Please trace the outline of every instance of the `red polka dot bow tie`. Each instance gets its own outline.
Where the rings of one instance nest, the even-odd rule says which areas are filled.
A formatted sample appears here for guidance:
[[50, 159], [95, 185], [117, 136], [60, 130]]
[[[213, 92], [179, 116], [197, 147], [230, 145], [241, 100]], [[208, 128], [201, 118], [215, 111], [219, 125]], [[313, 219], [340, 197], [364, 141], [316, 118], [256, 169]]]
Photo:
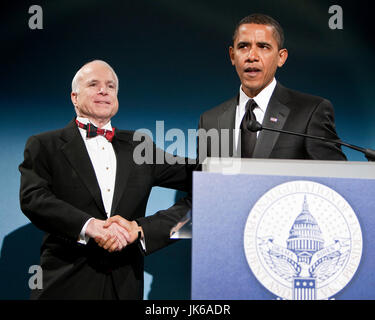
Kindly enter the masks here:
[[86, 124], [84, 124], [76, 120], [76, 122], [79, 128], [85, 129], [87, 133], [86, 136], [89, 138], [94, 137], [98, 135], [102, 135], [103, 136], [111, 143], [115, 134], [115, 129], [113, 126], [112, 130], [109, 130], [97, 128], [97, 127], [90, 123]]

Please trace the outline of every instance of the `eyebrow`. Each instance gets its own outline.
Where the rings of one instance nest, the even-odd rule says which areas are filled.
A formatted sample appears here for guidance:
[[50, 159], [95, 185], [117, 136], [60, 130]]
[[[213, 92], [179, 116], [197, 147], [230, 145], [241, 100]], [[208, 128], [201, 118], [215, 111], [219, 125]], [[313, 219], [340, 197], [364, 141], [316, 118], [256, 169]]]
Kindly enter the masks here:
[[[95, 79], [91, 79], [87, 81], [88, 84], [95, 83], [99, 81], [100, 80]], [[104, 82], [107, 84], [112, 84], [116, 85], [116, 81], [112, 80], [108, 80]]]
[[105, 84], [114, 84], [116, 87], [116, 82], [113, 80], [109, 80], [105, 82], [107, 83]]
[[261, 42], [257, 42], [257, 45], [267, 46], [272, 47], [271, 43], [267, 42], [263, 42], [265, 41]]
[[242, 41], [237, 43], [237, 47], [244, 45], [248, 45], [249, 43], [250, 42]]
[[[265, 42], [264, 41], [260, 42], [257, 42], [256, 45], [259, 45], [272, 47], [272, 46], [269, 42]], [[238, 41], [237, 47], [239, 47], [243, 45], [249, 45], [250, 43], [251, 42], [244, 41], [240, 41], [239, 43]]]

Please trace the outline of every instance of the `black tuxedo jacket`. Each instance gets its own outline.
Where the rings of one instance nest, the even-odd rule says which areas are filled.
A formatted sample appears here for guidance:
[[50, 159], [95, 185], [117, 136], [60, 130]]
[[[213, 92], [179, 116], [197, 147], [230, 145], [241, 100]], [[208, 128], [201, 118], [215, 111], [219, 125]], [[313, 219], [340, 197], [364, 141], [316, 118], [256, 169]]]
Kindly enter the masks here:
[[[309, 95], [285, 88], [278, 82], [272, 95], [262, 124], [266, 127], [278, 129], [324, 137], [331, 139], [338, 139], [335, 128], [333, 107], [329, 101], [320, 97]], [[339, 146], [320, 141], [267, 131], [261, 131], [258, 136], [253, 156], [255, 158], [305, 159], [330, 160], [347, 160]], [[207, 111], [201, 115], [200, 120], [199, 127], [207, 131], [213, 128], [218, 130], [229, 129], [229, 156], [234, 156], [235, 154], [233, 131], [235, 127], [235, 121], [236, 107], [238, 103], [238, 95], [214, 108]], [[207, 156], [223, 156], [223, 152], [220, 149], [220, 154], [212, 154], [212, 148], [211, 141], [208, 139], [207, 150]], [[270, 118], [277, 119], [277, 121], [271, 121]]]
[[[106, 278], [111, 275], [120, 299], [143, 299], [143, 255], [136, 243], [130, 245], [120, 252], [109, 253], [100, 247], [91, 239], [86, 246], [77, 242], [81, 230], [86, 221], [92, 217], [103, 220], [107, 218], [94, 170], [82, 138], [73, 119], [66, 128], [41, 134], [30, 137], [26, 144], [23, 163], [19, 167], [21, 174], [20, 201], [22, 211], [37, 227], [46, 232], [41, 249], [41, 265], [43, 272], [43, 290], [33, 290], [31, 298], [50, 299], [101, 299]], [[117, 130], [113, 143], [117, 159], [117, 169], [111, 216], [117, 214], [129, 220], [136, 220], [144, 229], [147, 252], [148, 254], [170, 243], [169, 236], [170, 229], [178, 222], [181, 217], [178, 204], [167, 210], [161, 211], [150, 217], [144, 217], [147, 202], [152, 186], [159, 186], [188, 191], [191, 181], [191, 173], [188, 166], [163, 164], [135, 164], [133, 160], [133, 151], [136, 146], [132, 132]], [[160, 151], [152, 144], [154, 155]]]

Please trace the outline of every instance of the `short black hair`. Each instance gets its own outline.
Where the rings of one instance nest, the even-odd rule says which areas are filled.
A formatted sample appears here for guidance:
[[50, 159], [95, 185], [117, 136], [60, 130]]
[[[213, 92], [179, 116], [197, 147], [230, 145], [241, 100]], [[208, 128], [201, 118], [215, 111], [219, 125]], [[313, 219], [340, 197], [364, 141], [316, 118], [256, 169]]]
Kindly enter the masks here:
[[241, 25], [246, 24], [258, 24], [263, 25], [272, 26], [274, 30], [274, 35], [278, 44], [278, 48], [279, 50], [283, 48], [284, 46], [284, 32], [280, 24], [276, 20], [269, 16], [264, 14], [259, 13], [255, 13], [250, 15], [249, 15], [240, 20], [236, 26], [233, 36], [233, 42], [234, 42], [237, 36], [238, 30]]

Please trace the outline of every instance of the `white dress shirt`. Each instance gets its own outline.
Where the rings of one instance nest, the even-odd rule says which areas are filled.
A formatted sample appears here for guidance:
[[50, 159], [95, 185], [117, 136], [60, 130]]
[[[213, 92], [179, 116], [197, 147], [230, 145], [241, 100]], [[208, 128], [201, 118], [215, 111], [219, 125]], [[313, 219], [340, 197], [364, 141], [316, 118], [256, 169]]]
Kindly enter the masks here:
[[[82, 137], [89, 155], [92, 164], [95, 172], [98, 184], [99, 185], [104, 206], [108, 218], [111, 212], [115, 183], [117, 162], [115, 153], [111, 142], [108, 141], [104, 136], [100, 135], [95, 137], [87, 138], [85, 129], [79, 128]], [[85, 234], [87, 226], [92, 217], [86, 222], [81, 231], [79, 243], [87, 244], [88, 238]], [[84, 124], [90, 123], [87, 118], [77, 117], [78, 121]], [[111, 122], [109, 122], [101, 129], [112, 130]]]
[[[274, 77], [270, 84], [266, 87], [256, 96], [252, 98], [257, 103], [257, 107], [254, 109], [254, 113], [258, 122], [262, 124], [267, 107], [271, 97], [276, 85], [276, 80]], [[246, 111], [245, 108], [247, 103], [250, 98], [244, 93], [241, 85], [239, 96], [239, 103], [236, 108], [235, 129], [235, 143], [238, 148], [238, 143], [240, 131], [240, 127], [241, 123]], [[258, 131], [257, 137], [259, 133]]]
[[[108, 219], [111, 213], [115, 184], [117, 161], [115, 153], [111, 142], [109, 142], [103, 135], [97, 135], [96, 137], [86, 138], [87, 130], [80, 128], [79, 129], [89, 155], [92, 164], [95, 172], [98, 184], [100, 188], [104, 206]], [[94, 218], [90, 218], [84, 225], [80, 233], [78, 242], [82, 244], [87, 244], [89, 238], [86, 234], [87, 225]], [[84, 124], [90, 123], [87, 118], [77, 117], [78, 121]], [[112, 130], [111, 122], [109, 122], [101, 129]], [[140, 242], [144, 251], [146, 251], [146, 246], [145, 239], [140, 239]]]

